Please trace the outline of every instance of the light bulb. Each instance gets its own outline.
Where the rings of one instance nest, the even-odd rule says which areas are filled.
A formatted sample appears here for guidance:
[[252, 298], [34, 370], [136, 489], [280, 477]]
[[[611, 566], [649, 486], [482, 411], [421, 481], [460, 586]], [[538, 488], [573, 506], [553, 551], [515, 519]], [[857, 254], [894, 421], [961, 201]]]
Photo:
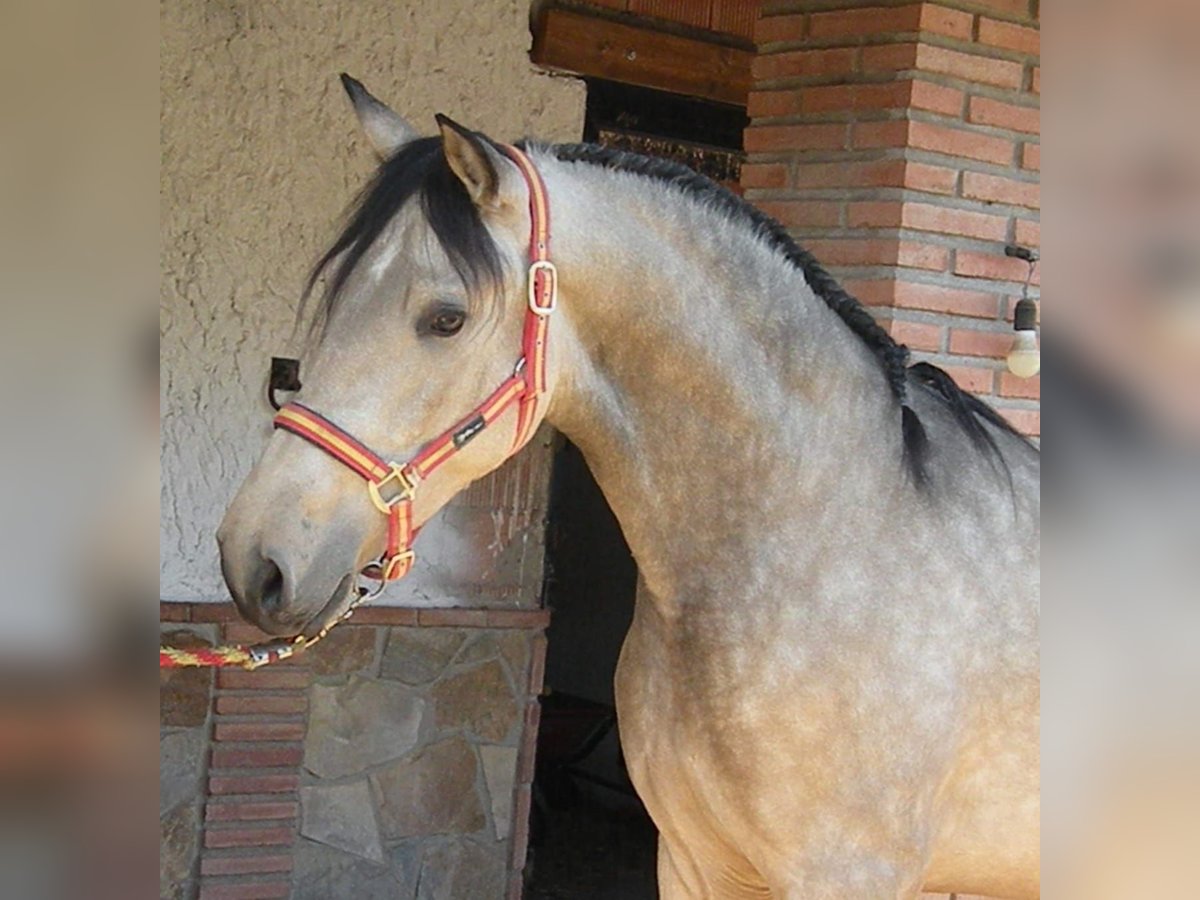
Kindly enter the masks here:
[[1020, 378], [1029, 378], [1037, 374], [1040, 370], [1040, 354], [1036, 330], [1016, 330], [1012, 347], [1006, 359], [1008, 370]]
[[1037, 319], [1037, 307], [1033, 300], [1024, 295], [1015, 306], [1014, 315], [1014, 323], [1015, 337], [1006, 361], [1008, 369], [1015, 375], [1021, 378], [1029, 378], [1038, 373], [1040, 369], [1040, 352], [1038, 346], [1036, 327]]

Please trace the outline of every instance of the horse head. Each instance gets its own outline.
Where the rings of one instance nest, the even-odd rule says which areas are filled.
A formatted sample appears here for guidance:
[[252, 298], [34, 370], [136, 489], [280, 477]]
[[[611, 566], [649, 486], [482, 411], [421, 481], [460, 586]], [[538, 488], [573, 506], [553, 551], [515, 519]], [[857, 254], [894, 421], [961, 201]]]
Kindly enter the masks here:
[[[530, 298], [531, 233], [538, 225], [532, 200], [537, 176], [522, 169], [523, 155], [438, 115], [439, 135], [424, 137], [347, 75], [342, 77], [359, 119], [382, 164], [342, 234], [316, 265], [307, 290], [324, 281], [301, 390], [276, 421], [278, 427], [229, 507], [218, 532], [223, 574], [242, 615], [271, 634], [313, 633], [337, 619], [357, 597], [358, 574], [394, 542], [393, 503], [404, 500], [405, 529], [416, 529], [465, 486], [498, 467], [527, 439], [544, 413], [554, 383], [547, 358], [530, 359], [530, 323], [545, 315]], [[356, 470], [354, 442], [391, 469], [380, 479]], [[308, 435], [296, 417], [330, 427], [323, 441]], [[543, 284], [553, 268], [544, 265], [537, 278], [553, 305], [554, 284]], [[536, 385], [527, 368], [536, 362]]]

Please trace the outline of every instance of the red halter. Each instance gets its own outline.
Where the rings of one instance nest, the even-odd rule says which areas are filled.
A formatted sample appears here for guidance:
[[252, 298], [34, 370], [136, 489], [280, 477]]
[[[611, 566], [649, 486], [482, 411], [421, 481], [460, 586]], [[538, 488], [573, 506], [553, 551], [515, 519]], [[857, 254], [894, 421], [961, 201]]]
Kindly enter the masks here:
[[412, 504], [416, 490], [425, 479], [514, 404], [518, 405], [516, 430], [509, 456], [521, 449], [531, 437], [539, 402], [545, 390], [549, 316], [557, 304], [557, 273], [549, 258], [550, 218], [545, 185], [529, 158], [515, 147], [501, 145], [520, 170], [529, 188], [529, 205], [532, 225], [529, 250], [528, 295], [520, 355], [513, 373], [491, 395], [454, 426], [424, 446], [412, 459], [402, 464], [389, 461], [316, 412], [295, 401], [281, 407], [273, 424], [314, 444], [367, 480], [367, 494], [376, 508], [388, 518], [386, 546], [378, 561], [364, 568], [362, 575], [384, 582], [400, 579], [411, 570], [415, 556], [411, 548], [419, 530], [413, 526]]

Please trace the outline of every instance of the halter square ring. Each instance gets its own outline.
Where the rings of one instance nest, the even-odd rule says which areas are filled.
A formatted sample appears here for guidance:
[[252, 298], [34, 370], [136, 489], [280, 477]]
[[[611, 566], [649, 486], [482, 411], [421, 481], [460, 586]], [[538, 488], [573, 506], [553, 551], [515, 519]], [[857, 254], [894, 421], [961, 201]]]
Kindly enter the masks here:
[[[547, 260], [536, 260], [530, 266], [528, 272], [528, 304], [530, 311], [536, 315], [544, 317], [554, 312], [557, 306], [557, 270], [553, 263]], [[543, 306], [539, 294], [539, 282], [537, 276], [540, 271], [543, 275], [543, 279], [549, 283], [549, 288], [541, 293], [549, 295], [549, 302]]]
[[[393, 463], [388, 474], [378, 481], [367, 480], [367, 490], [373, 504], [384, 514], [389, 514], [394, 506], [403, 500], [412, 498], [415, 488], [415, 479], [404, 471], [403, 467]], [[397, 483], [397, 493], [389, 499], [382, 497], [381, 489], [394, 479]]]

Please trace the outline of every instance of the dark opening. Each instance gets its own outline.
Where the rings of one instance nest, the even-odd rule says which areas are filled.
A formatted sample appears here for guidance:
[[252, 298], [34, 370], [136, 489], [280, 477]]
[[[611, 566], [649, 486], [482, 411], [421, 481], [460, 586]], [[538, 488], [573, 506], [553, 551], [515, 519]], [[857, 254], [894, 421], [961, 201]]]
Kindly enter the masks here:
[[[538, 742], [526, 884], [526, 900], [656, 900], [655, 870], [657, 832], [628, 779], [616, 724], [613, 682], [619, 652], [633, 614], [637, 569], [617, 522], [578, 449], [565, 439], [553, 462], [546, 555], [545, 603], [552, 611]], [[611, 82], [589, 81], [584, 140], [680, 161], [729, 186], [736, 185], [740, 169], [742, 132], [747, 123], [744, 109]]]

